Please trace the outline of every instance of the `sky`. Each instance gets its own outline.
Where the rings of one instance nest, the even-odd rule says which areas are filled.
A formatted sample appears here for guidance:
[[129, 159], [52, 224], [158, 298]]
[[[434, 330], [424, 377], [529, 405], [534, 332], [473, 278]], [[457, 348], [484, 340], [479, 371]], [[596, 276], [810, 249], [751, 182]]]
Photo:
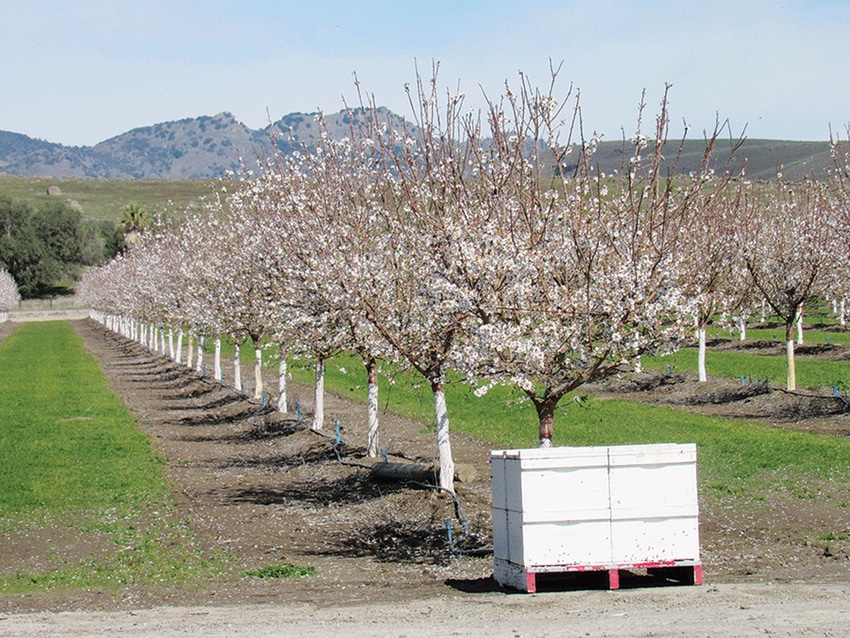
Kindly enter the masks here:
[[520, 70], [535, 86], [548, 87], [551, 63], [561, 65], [555, 95], [579, 94], [585, 132], [600, 132], [608, 140], [632, 135], [637, 127], [638, 107], [645, 89], [644, 130], [651, 128], [666, 86], [670, 83], [669, 108], [674, 125], [700, 131], [713, 128], [718, 118], [749, 138], [827, 140], [831, 131], [845, 136], [850, 117], [850, 0], [815, 1], [609, 0], [421, 0], [280, 0], [0, 0], [0, 129], [68, 145], [92, 145], [132, 129], [161, 122], [228, 111], [251, 128], [258, 129], [290, 112], [335, 112], [358, 100], [355, 82], [378, 103], [406, 117], [411, 113], [404, 84], [415, 84], [417, 69], [427, 80], [436, 62], [441, 90], [463, 92], [465, 108], [476, 110], [517, 84]]

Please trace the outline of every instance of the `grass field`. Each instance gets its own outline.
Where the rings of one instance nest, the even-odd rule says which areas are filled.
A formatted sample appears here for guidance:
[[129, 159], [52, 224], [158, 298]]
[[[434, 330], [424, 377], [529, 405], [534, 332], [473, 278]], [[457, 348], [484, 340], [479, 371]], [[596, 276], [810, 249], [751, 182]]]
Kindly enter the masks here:
[[0, 592], [12, 593], [55, 587], [114, 587], [128, 583], [188, 581], [216, 571], [220, 565], [201, 556], [186, 522], [176, 518], [164, 479], [161, 460], [156, 456], [148, 439], [136, 427], [133, 417], [110, 388], [93, 357], [84, 351], [80, 341], [67, 321], [24, 324], [0, 345], [0, 459], [0, 531], [11, 536], [40, 537], [60, 528], [57, 536], [83, 538], [82, 546], [93, 542], [98, 548], [91, 556], [75, 556], [72, 562], [50, 547], [42, 557], [47, 569], [0, 574]]
[[[181, 212], [194, 205], [204, 196], [211, 192], [209, 181], [154, 181], [132, 180], [101, 180], [70, 178], [57, 179], [45, 178], [25, 178], [0, 173], [0, 191], [13, 199], [26, 201], [35, 207], [44, 202], [71, 199], [82, 205], [84, 218], [119, 222], [124, 208], [129, 203], [138, 203], [151, 214]], [[62, 196], [49, 196], [46, 191], [50, 185], [57, 185], [62, 191]]]

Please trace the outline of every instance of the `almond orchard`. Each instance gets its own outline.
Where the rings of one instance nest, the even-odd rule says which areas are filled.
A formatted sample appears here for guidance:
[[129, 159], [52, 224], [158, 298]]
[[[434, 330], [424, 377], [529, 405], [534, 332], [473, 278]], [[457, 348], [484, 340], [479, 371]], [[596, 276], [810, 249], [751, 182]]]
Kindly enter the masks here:
[[[137, 245], [84, 277], [77, 290], [105, 326], [189, 367], [202, 370], [208, 344], [212, 344], [214, 377], [222, 379], [222, 343], [235, 344], [232, 377], [237, 390], [243, 386], [239, 345], [252, 341], [258, 371], [265, 347], [279, 355], [278, 410], [287, 412], [287, 358], [298, 355], [315, 363], [314, 429], [323, 429], [324, 362], [340, 352], [355, 353], [368, 373], [368, 455], [379, 454], [378, 373], [382, 361], [415, 371], [432, 390], [442, 490], [454, 491], [449, 406], [443, 388], [448, 371], [475, 385], [479, 396], [500, 383], [517, 388], [537, 411], [540, 447], [551, 445], [555, 410], [566, 395], [625, 366], [640, 370], [642, 356], [668, 353], [695, 337], [699, 345], [699, 379], [706, 380], [705, 333], [709, 321], [733, 322], [744, 332], [748, 318], [767, 310], [785, 326], [788, 390], [795, 389], [794, 334], [806, 308], [832, 301], [844, 322], [848, 246], [848, 162], [841, 141], [834, 142], [835, 169], [830, 180], [754, 182], [730, 167], [741, 142], [722, 121], [704, 134], [705, 152], [699, 169], [686, 174], [677, 169], [684, 140], [672, 141], [666, 88], [651, 124], [642, 98], [634, 134], [623, 134], [621, 170], [605, 175], [593, 165], [598, 136], [584, 132], [579, 99], [571, 90], [559, 92], [556, 71], [549, 86], [537, 88], [523, 75], [479, 112], [466, 109], [463, 95], [441, 90], [435, 75], [407, 87], [411, 109], [405, 126], [384, 121], [371, 96], [361, 94], [358, 106], [349, 108], [349, 136], [334, 142], [326, 130], [316, 146], [266, 158], [256, 174], [246, 170], [221, 183], [202, 211], [144, 232]], [[255, 373], [254, 397], [264, 397], [261, 374]]]

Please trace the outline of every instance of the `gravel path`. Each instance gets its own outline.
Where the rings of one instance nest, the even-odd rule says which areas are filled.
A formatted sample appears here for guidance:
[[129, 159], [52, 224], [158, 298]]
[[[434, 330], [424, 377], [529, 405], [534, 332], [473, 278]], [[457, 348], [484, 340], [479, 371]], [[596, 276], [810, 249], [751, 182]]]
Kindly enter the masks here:
[[296, 635], [302, 638], [345, 634], [349, 638], [380, 636], [620, 636], [846, 636], [850, 627], [850, 586], [797, 584], [725, 584], [713, 586], [601, 591], [559, 592], [532, 595], [486, 594], [460, 594], [452, 598], [426, 599], [413, 602], [348, 606], [321, 606], [308, 604], [224, 607], [161, 607], [118, 612], [87, 611], [0, 616], [0, 636], [255, 636]]

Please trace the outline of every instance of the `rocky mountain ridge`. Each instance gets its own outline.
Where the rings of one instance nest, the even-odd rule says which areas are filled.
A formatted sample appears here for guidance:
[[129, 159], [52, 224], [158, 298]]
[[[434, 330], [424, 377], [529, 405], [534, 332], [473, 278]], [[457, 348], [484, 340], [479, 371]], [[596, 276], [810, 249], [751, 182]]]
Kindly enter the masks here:
[[[17, 133], [0, 131], [0, 172], [26, 177], [168, 180], [189, 179], [214, 179], [238, 170], [243, 159], [248, 166], [255, 165], [257, 157], [268, 157], [273, 151], [272, 136], [283, 152], [289, 152], [293, 143], [312, 144], [319, 136], [318, 113], [291, 113], [259, 130], [252, 129], [240, 122], [228, 111], [212, 116], [204, 116], [160, 123], [150, 126], [137, 128], [92, 146], [67, 146], [33, 138]], [[350, 121], [346, 111], [324, 115], [330, 136], [341, 137], [348, 133]], [[402, 118], [381, 107], [377, 114], [394, 125], [402, 125]]]
[[[150, 126], [137, 128], [89, 147], [66, 146], [0, 130], [0, 172], [26, 177], [159, 180], [197, 180], [218, 178], [239, 169], [241, 160], [250, 168], [256, 164], [256, 158], [269, 156], [274, 150], [272, 138], [283, 153], [290, 152], [293, 143], [311, 145], [319, 136], [318, 113], [291, 113], [261, 129], [255, 130], [238, 121], [230, 112], [160, 123]], [[784, 179], [797, 180], [809, 175], [822, 176], [832, 165], [828, 142], [807, 142], [772, 140], [746, 140], [737, 157], [736, 168], [746, 165], [748, 174], [753, 179], [775, 179], [780, 172]], [[622, 168], [623, 146], [622, 141], [602, 141], [593, 160], [601, 172], [609, 173]], [[689, 140], [675, 170], [683, 173], [697, 169], [705, 147], [703, 140]], [[350, 120], [347, 111], [324, 115], [330, 136], [337, 137], [348, 135]], [[392, 126], [414, 128], [400, 116], [381, 106], [377, 112]]]

